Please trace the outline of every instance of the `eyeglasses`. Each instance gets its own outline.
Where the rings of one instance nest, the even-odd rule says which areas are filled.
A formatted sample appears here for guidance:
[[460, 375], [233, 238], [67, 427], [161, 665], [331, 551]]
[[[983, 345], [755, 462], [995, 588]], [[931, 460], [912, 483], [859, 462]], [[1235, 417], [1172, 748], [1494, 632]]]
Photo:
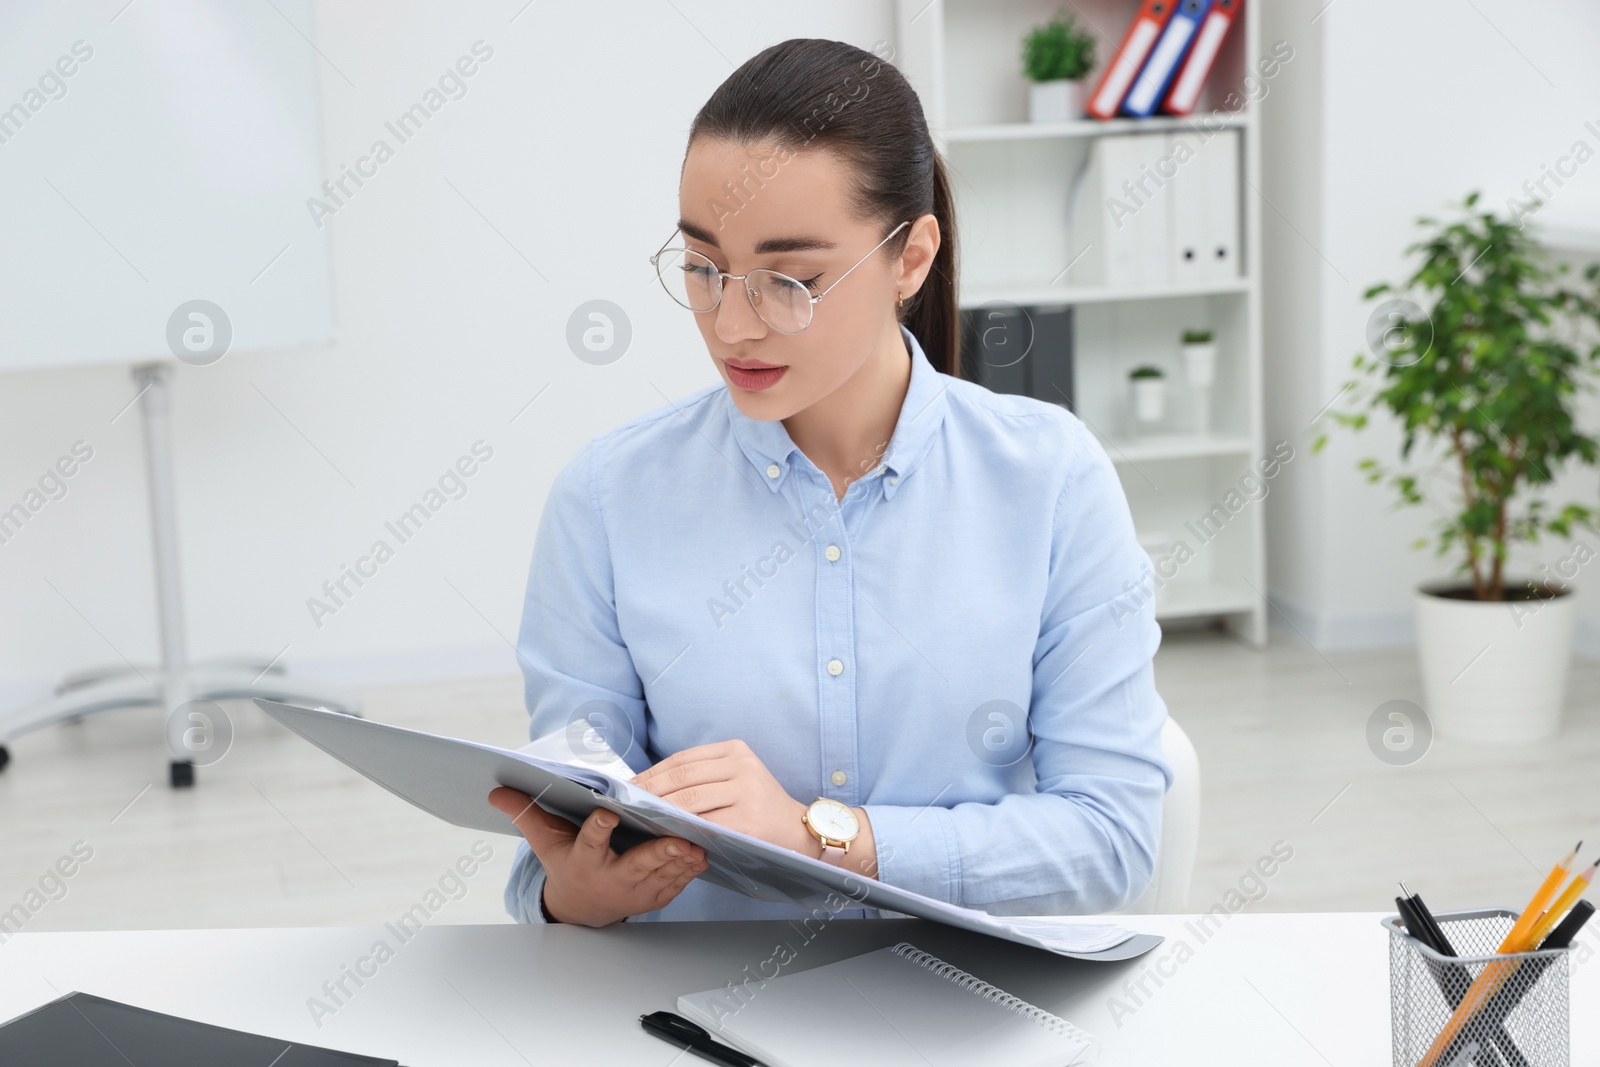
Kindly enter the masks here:
[[650, 257], [663, 287], [675, 302], [697, 313], [709, 312], [718, 306], [723, 295], [724, 279], [741, 282], [754, 311], [769, 327], [779, 333], [791, 335], [803, 332], [812, 322], [815, 306], [856, 268], [908, 224], [909, 220], [900, 224], [825, 290], [815, 295], [809, 294], [806, 284], [780, 272], [758, 267], [740, 276], [720, 271], [708, 257], [684, 247], [663, 248]]

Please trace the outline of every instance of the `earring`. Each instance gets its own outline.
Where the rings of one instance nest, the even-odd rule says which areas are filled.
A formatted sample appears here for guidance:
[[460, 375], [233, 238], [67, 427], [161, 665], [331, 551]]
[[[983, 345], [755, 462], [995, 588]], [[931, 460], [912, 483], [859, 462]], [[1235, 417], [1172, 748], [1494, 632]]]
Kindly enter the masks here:
[[897, 308], [903, 308], [903, 295], [897, 290]]

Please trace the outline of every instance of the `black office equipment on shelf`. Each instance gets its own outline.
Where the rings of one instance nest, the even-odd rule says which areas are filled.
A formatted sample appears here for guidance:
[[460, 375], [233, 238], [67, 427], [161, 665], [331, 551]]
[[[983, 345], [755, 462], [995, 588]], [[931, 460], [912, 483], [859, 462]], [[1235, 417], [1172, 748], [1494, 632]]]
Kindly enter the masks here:
[[963, 376], [995, 392], [1023, 395], [1073, 408], [1073, 310], [1071, 306], [1022, 306], [1000, 303], [962, 310], [961, 352]]

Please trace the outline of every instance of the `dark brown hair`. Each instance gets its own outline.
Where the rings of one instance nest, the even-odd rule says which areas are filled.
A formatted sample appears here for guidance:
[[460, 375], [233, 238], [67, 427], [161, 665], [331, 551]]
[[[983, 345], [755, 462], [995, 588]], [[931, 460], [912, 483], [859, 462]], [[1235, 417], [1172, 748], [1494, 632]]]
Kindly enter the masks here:
[[[919, 98], [899, 70], [872, 53], [837, 40], [794, 38], [769, 47], [745, 62], [714, 91], [692, 122], [688, 144], [703, 136], [743, 145], [771, 145], [780, 152], [822, 147], [838, 155], [852, 170], [851, 204], [859, 217], [880, 222], [879, 238], [899, 223], [931, 212], [938, 221], [942, 243], [922, 287], [899, 311], [899, 319], [913, 333], [936, 370], [959, 376], [955, 218], [946, 167], [932, 141]], [[728, 185], [731, 203], [761, 187], [763, 178], [747, 169], [745, 177]], [[903, 253], [911, 229], [907, 227], [881, 249], [892, 257]]]

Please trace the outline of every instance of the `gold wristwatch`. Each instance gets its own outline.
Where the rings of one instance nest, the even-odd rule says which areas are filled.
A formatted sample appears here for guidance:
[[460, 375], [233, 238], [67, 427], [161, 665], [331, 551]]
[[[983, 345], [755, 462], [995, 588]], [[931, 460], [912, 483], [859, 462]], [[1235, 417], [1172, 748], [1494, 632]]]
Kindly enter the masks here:
[[827, 857], [829, 847], [848, 853], [850, 845], [859, 835], [861, 830], [860, 822], [853, 810], [839, 801], [820, 797], [802, 813], [802, 822], [823, 846], [823, 857]]

